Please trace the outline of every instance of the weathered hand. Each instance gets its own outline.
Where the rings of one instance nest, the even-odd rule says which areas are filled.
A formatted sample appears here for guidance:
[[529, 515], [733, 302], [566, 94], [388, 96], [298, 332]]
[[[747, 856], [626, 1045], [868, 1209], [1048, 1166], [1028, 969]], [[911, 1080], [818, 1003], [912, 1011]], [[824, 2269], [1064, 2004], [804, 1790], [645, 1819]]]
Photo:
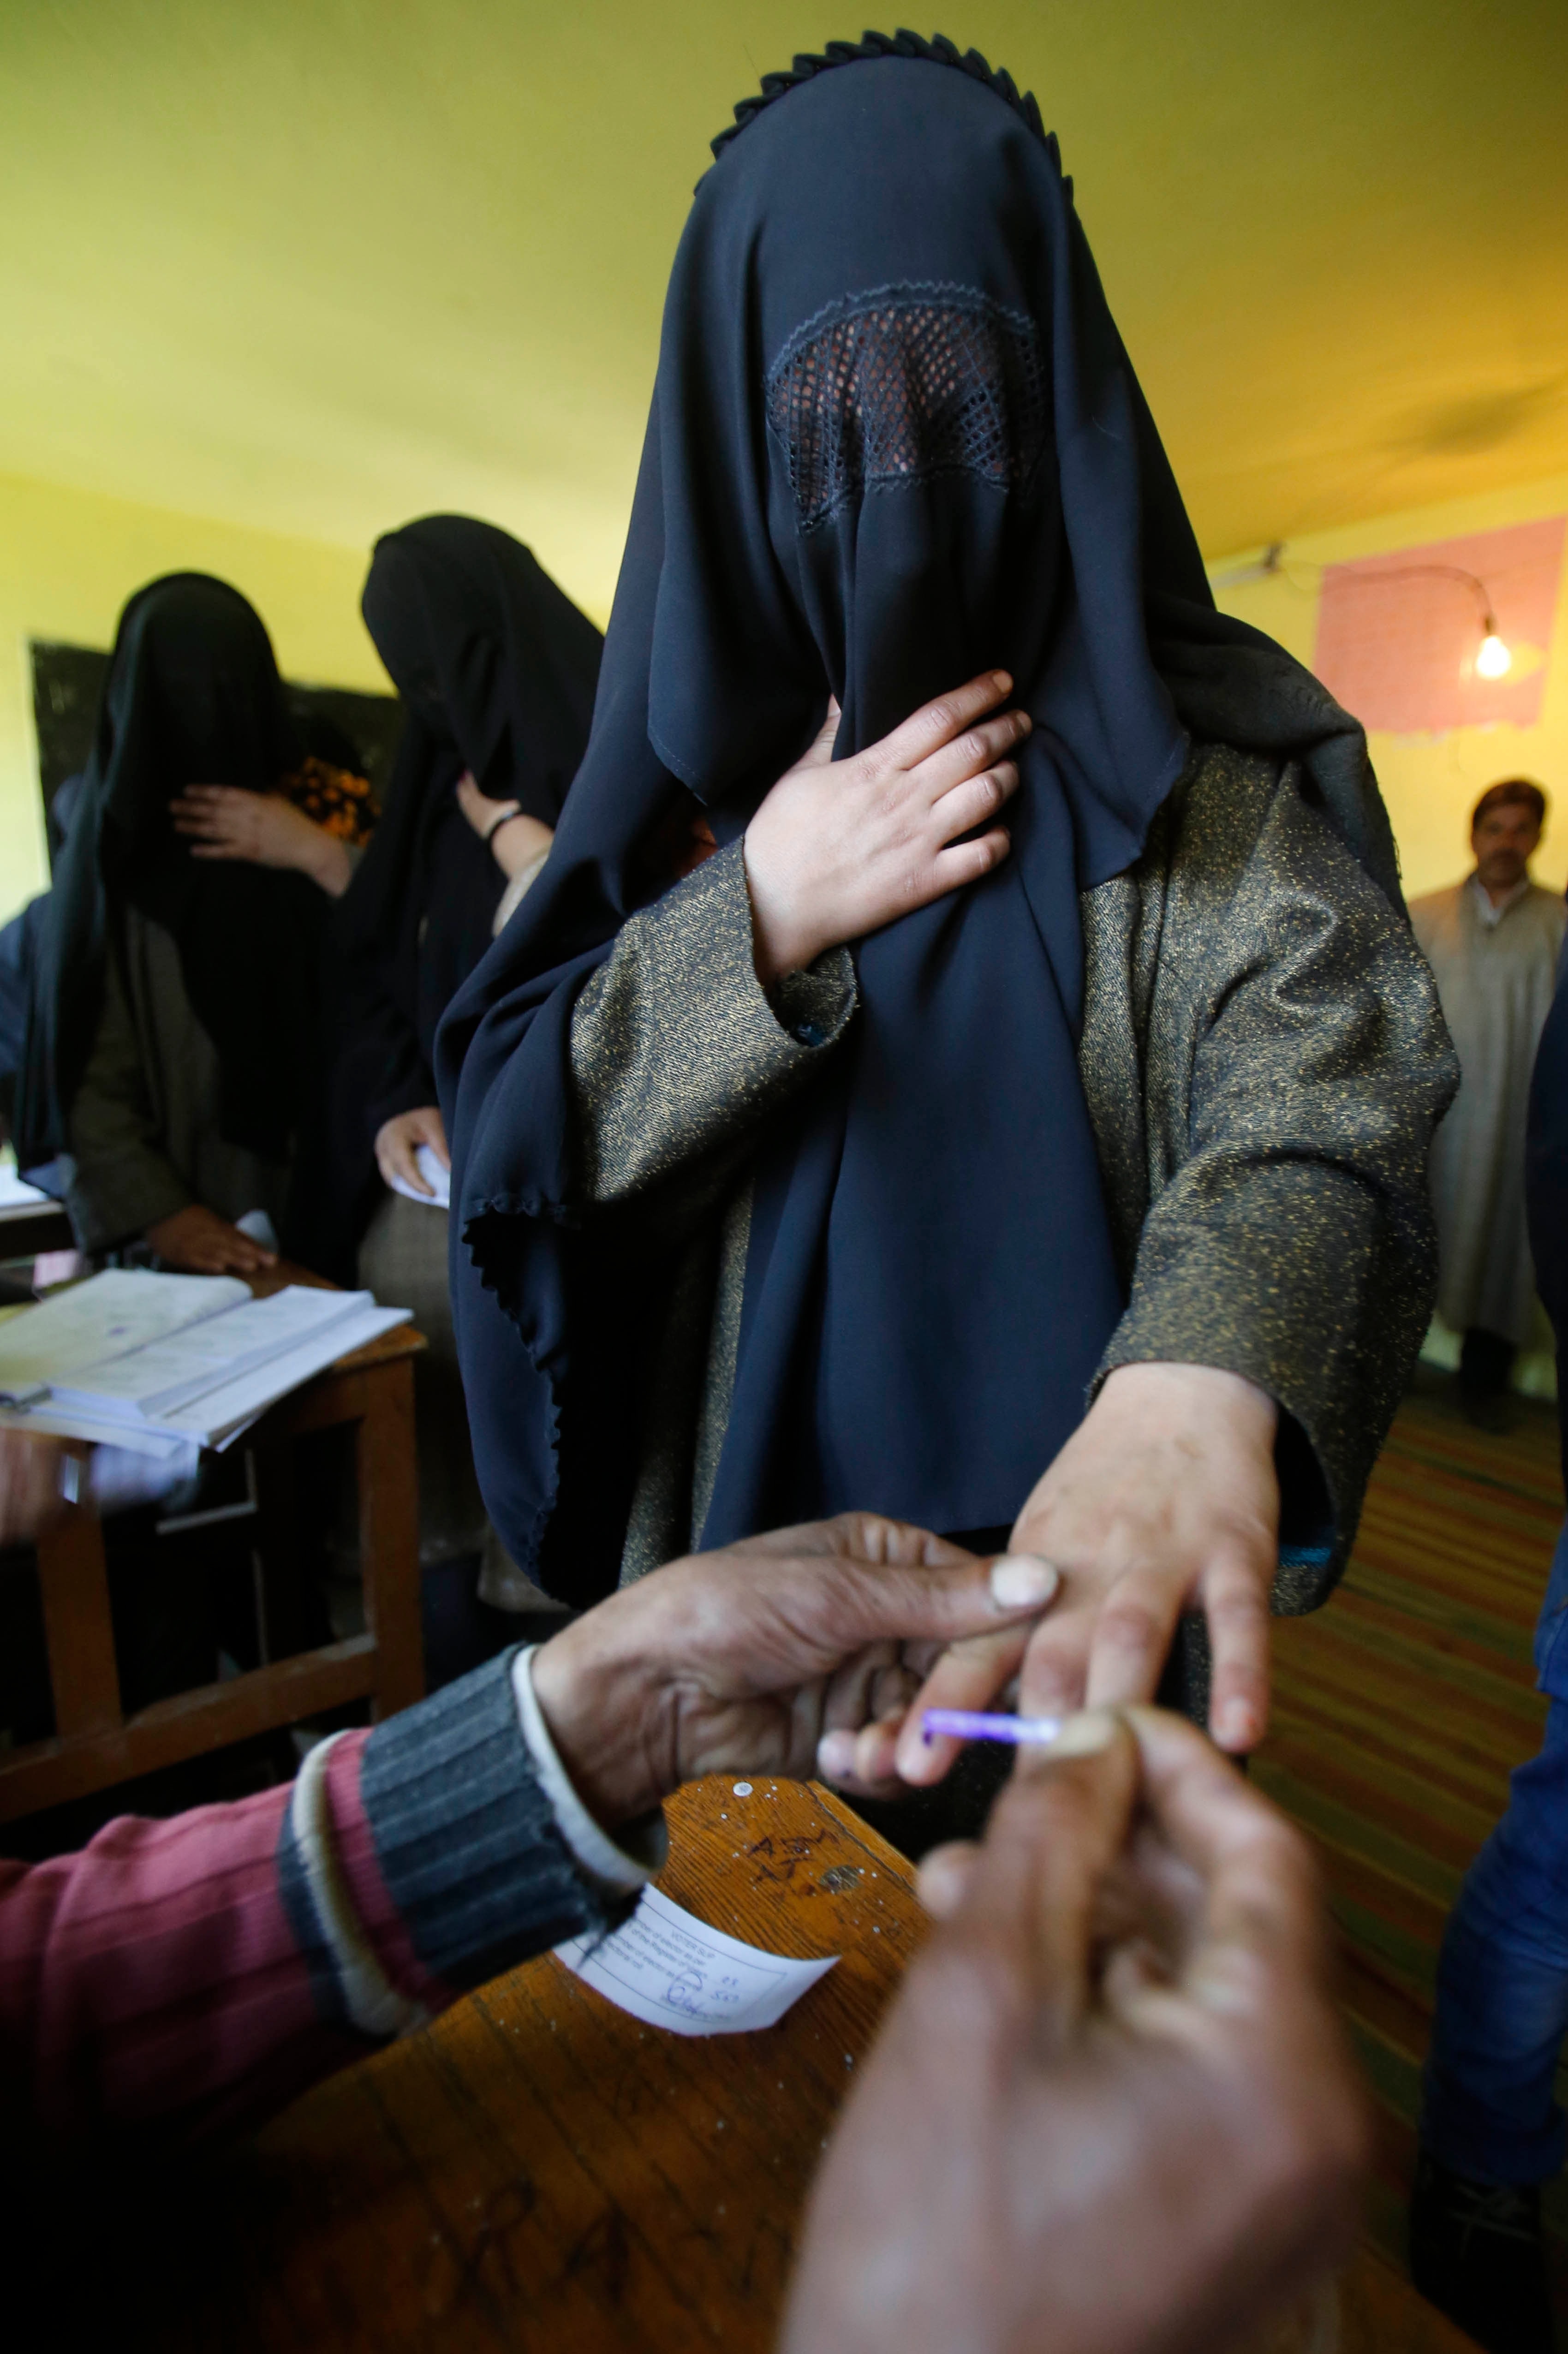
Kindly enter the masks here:
[[1024, 1761], [999, 1801], [982, 1847], [937, 1850], [921, 1875], [946, 1919], [911, 1968], [853, 2092], [815, 2187], [779, 2354], [1182, 2354], [1239, 2343], [1335, 2264], [1350, 2243], [1368, 2139], [1365, 2109], [1325, 1987], [1323, 1917], [1304, 1842], [1192, 1726], [1152, 1710], [1075, 1719], [1058, 1749]]
[[840, 707], [832, 701], [822, 729], [806, 755], [770, 790], [746, 830], [745, 860], [752, 903], [756, 965], [763, 987], [810, 964], [827, 949], [856, 939], [992, 870], [1009, 852], [1008, 831], [996, 824], [971, 842], [955, 840], [996, 815], [1017, 788], [1018, 772], [1005, 754], [1029, 733], [1033, 722], [1020, 710], [987, 716], [1012, 688], [1009, 673], [993, 671], [928, 704], [885, 738], [846, 761], [832, 761]]
[[275, 1266], [276, 1256], [203, 1204], [193, 1204], [146, 1228], [143, 1238], [169, 1268], [198, 1274], [234, 1274], [249, 1277]]
[[1251, 1382], [1213, 1368], [1144, 1363], [1112, 1373], [1088, 1415], [1038, 1483], [1013, 1529], [1012, 1544], [1051, 1561], [1063, 1572], [1063, 1592], [1048, 1620], [1027, 1640], [1011, 1634], [956, 1647], [937, 1665], [897, 1742], [898, 1772], [916, 1785], [940, 1779], [959, 1750], [954, 1741], [923, 1742], [918, 1715], [927, 1707], [984, 1708], [1018, 1676], [1021, 1708], [1040, 1715], [1154, 1697], [1181, 1612], [1202, 1609], [1213, 1651], [1210, 1728], [1221, 1747], [1245, 1752], [1263, 1737], [1268, 1709], [1268, 1596], [1277, 1557], [1278, 1489], [1272, 1456], [1277, 1409]]
[[[553, 839], [552, 829], [503, 800], [497, 801], [484, 794], [467, 769], [458, 780], [456, 797], [460, 810], [474, 832], [487, 842], [493, 855], [509, 880], [548, 851]], [[503, 818], [503, 811], [513, 811], [512, 814]]]
[[712, 1772], [740, 1770], [803, 1777], [820, 1764], [837, 1779], [852, 1779], [831, 1747], [885, 1714], [901, 1715], [920, 1674], [944, 1641], [1001, 1624], [1022, 1625], [1048, 1602], [1057, 1580], [1043, 1564], [1014, 1556], [984, 1563], [925, 1532], [872, 1515], [851, 1513], [668, 1564], [610, 1598], [551, 1638], [533, 1660], [534, 1687], [563, 1760], [586, 1805], [607, 1826], [641, 1816], [686, 1780]]
[[259, 793], [233, 787], [192, 783], [170, 805], [175, 832], [188, 839], [193, 859], [237, 861], [302, 872], [334, 897], [343, 895], [353, 872], [345, 844], [313, 822], [279, 792]]
[[380, 1174], [390, 1187], [396, 1174], [420, 1193], [434, 1200], [434, 1192], [419, 1172], [415, 1152], [420, 1142], [429, 1145], [443, 1167], [450, 1169], [450, 1160], [440, 1108], [429, 1105], [389, 1119], [376, 1133], [374, 1150]]

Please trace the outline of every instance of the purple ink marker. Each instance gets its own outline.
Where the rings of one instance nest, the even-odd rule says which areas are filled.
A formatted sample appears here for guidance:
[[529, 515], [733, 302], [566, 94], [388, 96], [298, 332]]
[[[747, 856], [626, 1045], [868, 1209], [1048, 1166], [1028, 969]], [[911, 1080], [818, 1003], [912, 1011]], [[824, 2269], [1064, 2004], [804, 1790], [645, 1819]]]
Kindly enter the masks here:
[[1062, 1731], [1062, 1719], [1033, 1718], [957, 1710], [933, 1709], [923, 1712], [923, 1734], [927, 1744], [942, 1735], [971, 1740], [991, 1740], [1022, 1745], [1044, 1745], [1054, 1742]]

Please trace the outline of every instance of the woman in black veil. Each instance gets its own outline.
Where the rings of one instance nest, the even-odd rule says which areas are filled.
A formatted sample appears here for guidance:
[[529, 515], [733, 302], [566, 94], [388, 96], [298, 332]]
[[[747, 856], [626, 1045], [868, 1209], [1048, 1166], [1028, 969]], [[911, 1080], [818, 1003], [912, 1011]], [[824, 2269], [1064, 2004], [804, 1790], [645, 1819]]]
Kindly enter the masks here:
[[[172, 1268], [248, 1274], [270, 1262], [319, 1079], [323, 938], [333, 898], [372, 815], [366, 784], [308, 756], [291, 713], [264, 624], [238, 591], [203, 574], [175, 574], [151, 583], [130, 600], [121, 618], [89, 759], [40, 924], [14, 1126], [22, 1166], [55, 1166], [81, 1246], [91, 1253], [141, 1246]], [[265, 829], [264, 862], [236, 861], [187, 832], [192, 789], [255, 811]]]
[[[1037, 110], [979, 58], [903, 35], [838, 45], [767, 82], [699, 187], [667, 297], [657, 388], [589, 745], [542, 885], [448, 1013], [440, 1070], [453, 1135], [458, 1329], [482, 1489], [514, 1558], [577, 1601], [696, 1544], [859, 1506], [1049, 1558], [1063, 1584], [1030, 1649], [1024, 1697], [1043, 1709], [1168, 1690], [1245, 1751], [1266, 1716], [1266, 1612], [1320, 1602], [1346, 1558], [1366, 1476], [1425, 1324], [1433, 1273], [1425, 1152], [1454, 1075], [1428, 977], [1409, 938], [1388, 827], [1357, 726], [1280, 648], [1215, 612], [1195, 543]], [[980, 1707], [1020, 1670], [1012, 1636], [939, 1663], [928, 1697]], [[649, 854], [702, 811], [717, 854], [661, 896]], [[932, 1781], [953, 1755], [906, 1728], [900, 1766]], [[892, 1770], [893, 1730], [836, 1764], [874, 1782]]]
[[[589, 730], [601, 635], [515, 538], [476, 518], [436, 514], [379, 539], [362, 598], [366, 623], [405, 706], [405, 721], [377, 832], [339, 908], [336, 929], [338, 994], [332, 1075], [330, 1141], [311, 1255], [326, 1272], [411, 1307], [429, 1346], [417, 1371], [421, 1491], [421, 1552], [426, 1566], [466, 1561], [484, 1546], [487, 1524], [474, 1479], [451, 1330], [444, 1195], [447, 1151], [431, 1066], [437, 1022], [538, 874]], [[493, 1546], [486, 1554], [482, 1593], [503, 1606], [529, 1600]]]

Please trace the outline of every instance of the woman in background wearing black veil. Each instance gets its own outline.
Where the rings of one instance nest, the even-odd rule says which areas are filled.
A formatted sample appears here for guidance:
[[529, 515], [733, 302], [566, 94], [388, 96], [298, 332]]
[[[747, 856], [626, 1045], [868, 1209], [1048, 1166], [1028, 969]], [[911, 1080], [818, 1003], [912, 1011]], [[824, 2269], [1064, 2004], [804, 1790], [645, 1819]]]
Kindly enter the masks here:
[[[249, 1274], [270, 1263], [318, 1069], [323, 938], [340, 860], [362, 839], [371, 812], [366, 783], [304, 758], [263, 622], [238, 591], [203, 574], [175, 574], [148, 584], [122, 613], [91, 751], [47, 905], [16, 1110], [17, 1156], [28, 1167], [55, 1159], [80, 1246], [90, 1253], [142, 1243], [165, 1266], [194, 1272]], [[196, 786], [278, 819], [266, 833], [267, 864], [235, 864], [185, 836], [180, 815]], [[335, 863], [318, 875], [323, 843]]]
[[[1019, 1674], [1029, 1709], [1168, 1691], [1243, 1752], [1265, 1728], [1267, 1612], [1320, 1603], [1347, 1556], [1366, 1477], [1426, 1322], [1434, 1272], [1425, 1149], [1455, 1076], [1429, 977], [1408, 936], [1389, 830], [1357, 726], [1274, 643], [1215, 613], [1196, 545], [1035, 106], [977, 57], [903, 35], [841, 45], [764, 85], [698, 189], [668, 292], [654, 403], [590, 742], [542, 885], [450, 1012], [441, 1038], [442, 1096], [453, 1117], [458, 1329], [483, 1494], [514, 1558], [580, 1602], [697, 1543], [861, 1507], [1048, 1559], [1062, 1584], [1036, 1633], [964, 1647], [936, 1664], [922, 1702], [984, 1707]], [[859, 1787], [940, 1778], [954, 1752], [898, 1714], [821, 1762]], [[654, 897], [645, 855], [674, 811], [703, 809], [719, 854]]]
[[[447, 1150], [431, 1067], [435, 1025], [537, 874], [588, 734], [602, 637], [522, 545], [499, 528], [470, 517], [437, 514], [379, 539], [362, 598], [365, 621], [406, 707], [406, 720], [376, 834], [338, 913], [340, 996], [332, 1085], [332, 1148], [323, 1186], [325, 1223], [313, 1256], [324, 1270], [412, 1307], [429, 1346], [416, 1370], [420, 1451], [421, 1553], [426, 1568], [479, 1553], [488, 1533], [473, 1471], [451, 1325], [443, 1186]], [[490, 1548], [482, 1574], [483, 1598], [508, 1607], [539, 1598], [530, 1588], [514, 1593], [505, 1560]]]

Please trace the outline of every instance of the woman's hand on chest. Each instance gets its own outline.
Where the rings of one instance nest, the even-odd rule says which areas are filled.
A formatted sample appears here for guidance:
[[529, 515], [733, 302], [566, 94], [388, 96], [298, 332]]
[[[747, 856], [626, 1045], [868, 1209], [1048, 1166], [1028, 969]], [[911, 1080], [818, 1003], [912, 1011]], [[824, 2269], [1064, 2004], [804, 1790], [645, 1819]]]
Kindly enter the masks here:
[[926, 705], [883, 740], [842, 762], [832, 758], [840, 715], [835, 702], [814, 745], [767, 795], [746, 832], [745, 861], [753, 909], [754, 951], [758, 980], [766, 989], [831, 949], [858, 938], [991, 871], [1008, 854], [1006, 828], [991, 823], [1018, 787], [1018, 769], [1006, 755], [1031, 732], [1027, 713], [994, 709], [1013, 684], [1005, 672], [991, 672]]

